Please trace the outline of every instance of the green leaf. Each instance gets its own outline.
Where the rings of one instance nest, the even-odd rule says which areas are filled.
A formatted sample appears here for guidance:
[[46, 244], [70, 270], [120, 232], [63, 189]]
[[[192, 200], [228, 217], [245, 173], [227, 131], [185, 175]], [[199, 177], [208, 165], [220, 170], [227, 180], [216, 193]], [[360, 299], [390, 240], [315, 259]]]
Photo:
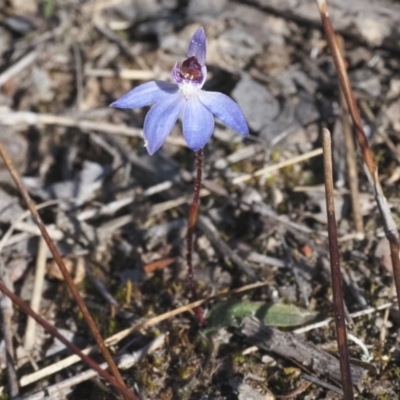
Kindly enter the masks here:
[[269, 306], [265, 304], [259, 308], [256, 314], [256, 317], [263, 321], [265, 325], [269, 326], [284, 327], [293, 327], [305, 324], [315, 319], [318, 314], [317, 312], [304, 309], [297, 307], [293, 305], [279, 304], [278, 303]]
[[53, 16], [55, 12], [55, 0], [43, 0], [44, 5], [43, 6], [43, 14], [45, 18], [49, 18]]
[[212, 332], [223, 327], [239, 327], [243, 318], [246, 317], [254, 316], [261, 320], [266, 326], [287, 327], [292, 327], [301, 325], [311, 321], [317, 316], [317, 312], [313, 312], [299, 308], [293, 305], [277, 304], [268, 304], [261, 302], [241, 301], [233, 300], [229, 300], [217, 304], [210, 310], [206, 317], [208, 323], [206, 332]]

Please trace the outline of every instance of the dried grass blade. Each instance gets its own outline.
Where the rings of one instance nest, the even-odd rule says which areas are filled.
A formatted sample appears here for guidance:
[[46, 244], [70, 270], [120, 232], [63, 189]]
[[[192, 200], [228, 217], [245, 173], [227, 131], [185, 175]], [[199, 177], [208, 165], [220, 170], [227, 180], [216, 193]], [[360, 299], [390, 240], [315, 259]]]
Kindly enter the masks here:
[[334, 310], [340, 366], [344, 397], [345, 400], [350, 400], [354, 399], [349, 353], [347, 337], [343, 297], [342, 284], [342, 277], [340, 267], [340, 257], [338, 245], [334, 204], [333, 185], [332, 150], [330, 133], [327, 129], [323, 129], [323, 136], [324, 162], [324, 174], [326, 193], [327, 215], [328, 224], [329, 244], [333, 296]]
[[400, 279], [399, 236], [395, 222], [392, 215], [378, 178], [378, 172], [373, 153], [368, 143], [363, 127], [360, 115], [349, 80], [342, 55], [336, 40], [334, 30], [328, 14], [327, 4], [325, 0], [317, 0], [322, 23], [333, 58], [341, 88], [345, 97], [355, 132], [356, 137], [362, 153], [366, 175], [373, 189], [376, 202], [383, 220], [385, 234], [389, 242], [394, 278], [397, 294], [397, 300], [400, 309]]
[[126, 386], [122, 386], [116, 379], [104, 370], [89, 357], [82, 352], [79, 348], [70, 342], [59, 333], [56, 328], [49, 324], [46, 320], [36, 313], [20, 298], [12, 292], [0, 281], [0, 291], [12, 300], [12, 302], [22, 309], [26, 314], [33, 318], [50, 334], [55, 337], [68, 348], [72, 351], [91, 368], [97, 372], [100, 376], [116, 388], [125, 398], [133, 400], [139, 400], [136, 396], [129, 392]]
[[[10, 173], [19, 191], [31, 213], [34, 220], [41, 232], [42, 236], [45, 241], [62, 273], [64, 278], [88, 325], [100, 349], [120, 387], [124, 387], [127, 393], [126, 386], [118, 369], [109, 351], [104, 342], [96, 325], [87, 308], [62, 259], [44, 224], [41, 219], [39, 214], [35, 206], [21, 180], [1, 142], [0, 145], [0, 155], [2, 158], [6, 167]], [[3, 284], [3, 293], [5, 293], [4, 288], [6, 289]], [[36, 320], [38, 322], [37, 316], [33, 316]], [[129, 398], [136, 398], [134, 395]]]

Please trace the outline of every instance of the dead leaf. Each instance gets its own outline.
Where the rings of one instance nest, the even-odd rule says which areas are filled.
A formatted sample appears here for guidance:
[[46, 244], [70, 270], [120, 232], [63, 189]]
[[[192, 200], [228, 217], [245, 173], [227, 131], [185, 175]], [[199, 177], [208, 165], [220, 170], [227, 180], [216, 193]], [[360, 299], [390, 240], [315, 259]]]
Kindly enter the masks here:
[[[72, 277], [75, 284], [81, 283], [84, 279], [86, 275], [85, 268], [85, 260], [81, 257], [64, 257], [63, 260], [67, 270]], [[51, 260], [47, 265], [47, 275], [53, 278], [60, 280], [65, 280], [58, 266], [54, 260]]]
[[147, 273], [155, 272], [155, 271], [163, 269], [167, 267], [173, 263], [174, 261], [175, 263], [175, 258], [166, 258], [148, 264], [144, 266], [144, 271]]

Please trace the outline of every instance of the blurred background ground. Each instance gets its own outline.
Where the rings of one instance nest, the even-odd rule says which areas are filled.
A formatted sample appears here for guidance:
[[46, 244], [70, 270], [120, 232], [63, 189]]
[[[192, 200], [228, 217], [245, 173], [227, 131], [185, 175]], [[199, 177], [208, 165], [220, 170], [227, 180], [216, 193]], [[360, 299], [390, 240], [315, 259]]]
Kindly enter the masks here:
[[[204, 191], [200, 209], [204, 219], [196, 232], [194, 262], [200, 298], [260, 280], [269, 284], [234, 298], [241, 300], [294, 305], [318, 314], [319, 321], [332, 316], [332, 310], [321, 155], [308, 158], [308, 153], [319, 148], [321, 128], [328, 127], [333, 133], [336, 213], [344, 275], [345, 301], [349, 314], [393, 301], [390, 255], [379, 215], [358, 157], [359, 199], [358, 208], [362, 224], [357, 236], [350, 198], [342, 113], [336, 74], [320, 24], [315, 1], [142, 0], [64, 1], [4, 0], [0, 2], [0, 137], [37, 204], [45, 203], [41, 213], [105, 337], [189, 302], [185, 260], [186, 205], [193, 189], [193, 153], [185, 147], [179, 123], [162, 149], [150, 158], [147, 154], [141, 133], [146, 110], [116, 110], [107, 105], [141, 82], [154, 79], [167, 79], [175, 61], [183, 61], [191, 35], [200, 25], [205, 27], [208, 41], [207, 63], [209, 76], [204, 89], [230, 94], [242, 107], [252, 134], [245, 139], [217, 123], [215, 134], [205, 148]], [[128, 385], [147, 399], [267, 399], [272, 398], [329, 399], [339, 395], [319, 384], [306, 385], [299, 366], [266, 352], [241, 353], [249, 346], [233, 327], [219, 329], [211, 335], [199, 332], [195, 317], [188, 312], [132, 335], [112, 349], [116, 354], [137, 350], [161, 333], [168, 335], [164, 345], [124, 373]], [[399, 29], [400, 5], [396, 1], [328, 1], [334, 27], [343, 38], [347, 65], [368, 136], [378, 162], [381, 182], [395, 218], [399, 222], [400, 136], [400, 92]], [[2, 163], [0, 167], [0, 227], [2, 237], [13, 226], [12, 236], [0, 243], [2, 276], [24, 300], [30, 301], [40, 252], [38, 236], [30, 217], [20, 218], [25, 207]], [[398, 311], [389, 308], [355, 319], [351, 332], [366, 344], [373, 356], [369, 373], [360, 388], [360, 398], [395, 399], [399, 390]], [[85, 324], [49, 255], [39, 313], [82, 347], [93, 343]], [[17, 379], [67, 356], [40, 328], [26, 335], [26, 317], [15, 308], [8, 327], [12, 334]], [[59, 393], [57, 398], [84, 399], [116, 398], [93, 380]], [[87, 367], [78, 364], [20, 388], [21, 395], [28, 395], [79, 373]], [[306, 340], [336, 355], [334, 327], [330, 324], [302, 335]], [[261, 169], [306, 154], [307, 160], [248, 177]], [[1, 341], [1, 354], [3, 398], [7, 398], [5, 342]], [[351, 357], [360, 359], [362, 352], [358, 346], [350, 342]], [[220, 241], [230, 246], [224, 253]]]

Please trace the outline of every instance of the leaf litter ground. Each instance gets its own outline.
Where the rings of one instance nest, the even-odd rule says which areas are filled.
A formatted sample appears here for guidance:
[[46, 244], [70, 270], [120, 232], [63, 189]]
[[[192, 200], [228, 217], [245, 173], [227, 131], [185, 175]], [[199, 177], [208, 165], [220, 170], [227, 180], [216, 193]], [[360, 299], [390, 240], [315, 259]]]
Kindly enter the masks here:
[[[291, 324], [268, 323], [283, 332], [298, 330], [300, 315], [317, 315], [314, 321], [300, 320], [304, 327], [332, 317], [325, 207], [321, 156], [311, 152], [320, 149], [320, 130], [326, 125], [334, 134], [335, 200], [347, 312], [365, 314], [355, 318], [349, 332], [364, 343], [374, 359], [361, 365], [367, 372], [359, 386], [360, 398], [395, 399], [399, 390], [398, 311], [394, 306], [389, 249], [370, 189], [358, 160], [359, 207], [365, 235], [361, 241], [355, 233], [354, 213], [351, 209], [337, 78], [318, 19], [315, 2], [305, 1], [298, 7], [288, 7], [285, 2], [172, 1], [48, 2], [38, 5], [35, 1], [8, 1], [0, 31], [1, 66], [0, 137], [38, 205], [47, 202], [41, 212], [105, 338], [189, 303], [184, 250], [187, 207], [192, 192], [193, 154], [186, 148], [178, 125], [161, 152], [150, 158], [146, 153], [141, 135], [145, 110], [120, 111], [107, 108], [110, 103], [144, 80], [165, 79], [175, 60], [184, 57], [188, 39], [200, 24], [207, 30], [209, 78], [204, 88], [232, 95], [245, 112], [253, 135], [245, 140], [218, 124], [212, 141], [205, 147], [205, 165], [200, 218], [196, 233], [194, 261], [201, 299], [255, 282], [265, 282], [265, 286], [205, 303], [205, 309], [212, 310], [209, 329], [217, 321], [212, 335], [198, 329], [194, 315], [188, 311], [114, 341], [112, 349], [116, 355], [137, 352], [158, 336], [166, 335], [160, 346], [122, 373], [128, 385], [147, 399], [189, 399], [310, 398], [320, 399], [341, 398], [335, 391], [340, 385], [274, 351], [252, 350], [239, 326], [244, 317], [257, 316], [258, 303], [284, 309], [284, 319], [297, 307], [299, 311]], [[400, 8], [396, 2], [361, 7], [356, 1], [354, 10], [332, 0], [332, 23], [343, 36], [349, 73], [376, 158], [384, 191], [398, 221], [399, 131], [400, 77], [392, 31]], [[15, 222], [25, 209], [4, 167], [0, 171], [2, 196], [0, 222], [3, 235], [13, 226], [13, 233], [1, 246], [4, 273], [16, 293], [30, 302], [37, 263], [47, 264], [39, 313], [82, 348], [93, 344], [85, 324], [50, 258], [43, 262], [36, 230], [28, 215]], [[87, 368], [78, 363], [23, 385], [24, 377], [66, 358], [66, 350], [37, 327], [27, 333], [26, 317], [11, 307], [11, 317], [3, 311], [3, 326], [13, 334], [14, 366], [21, 396], [27, 396], [82, 373]], [[296, 334], [307, 344], [336, 356], [335, 326], [330, 322]], [[95, 380], [57, 390], [54, 398], [87, 399], [115, 398], [115, 394]], [[364, 350], [350, 341], [351, 357], [360, 361]], [[5, 397], [10, 385], [4, 373], [2, 384]], [[2, 368], [6, 368], [3, 339]], [[311, 384], [308, 375], [322, 379]]]

